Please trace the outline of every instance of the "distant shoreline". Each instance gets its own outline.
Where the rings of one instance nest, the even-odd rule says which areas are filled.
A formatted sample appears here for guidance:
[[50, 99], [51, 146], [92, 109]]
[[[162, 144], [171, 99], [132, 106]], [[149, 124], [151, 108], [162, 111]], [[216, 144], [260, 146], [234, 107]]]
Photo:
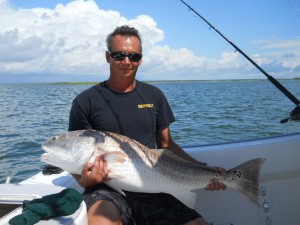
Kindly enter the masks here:
[[[154, 84], [165, 83], [183, 83], [202, 82], [250, 82], [259, 81], [264, 82], [269, 80], [267, 79], [227, 79], [222, 80], [151, 80], [139, 80], [146, 83]], [[41, 84], [60, 85], [94, 85], [102, 82], [100, 81], [76, 81], [72, 82], [68, 81], [59, 81], [57, 82], [29, 82], [21, 83], [23, 82], [17, 83], [0, 83], [0, 85], [17, 84]], [[276, 80], [283, 81], [296, 80], [300, 80], [300, 76], [299, 78], [286, 78], [278, 79]]]
[[[227, 80], [159, 80], [147, 81], [143, 81], [141, 82], [150, 83], [181, 83], [198, 82], [241, 82], [250, 81], [248, 82], [255, 81], [267, 81], [267, 79], [231, 79]], [[102, 82], [93, 81], [95, 82], [90, 81], [84, 82], [84, 81], [82, 82], [51, 82], [51, 84], [61, 84], [70, 85], [74, 85], [79, 84], [77, 85], [88, 84], [97, 84]], [[277, 79], [280, 80], [300, 80], [300, 78], [294, 78], [292, 79]]]

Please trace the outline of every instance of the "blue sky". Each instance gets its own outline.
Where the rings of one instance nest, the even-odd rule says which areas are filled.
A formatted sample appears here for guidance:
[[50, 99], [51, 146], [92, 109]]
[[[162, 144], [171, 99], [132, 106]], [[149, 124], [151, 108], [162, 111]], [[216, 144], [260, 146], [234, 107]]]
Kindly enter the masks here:
[[[190, 79], [197, 80], [228, 79], [266, 79], [226, 42], [211, 29], [179, 0], [106, 0], [88, 1], [78, 0], [74, 1], [62, 0], [0, 0], [0, 83], [31, 82], [84, 81], [102, 81], [108, 77], [108, 66], [105, 61], [104, 54], [106, 47], [104, 42], [106, 35], [119, 25], [128, 24], [136, 27], [141, 31], [144, 45], [144, 56], [142, 65], [139, 70], [137, 78], [141, 80], [181, 80]], [[184, 0], [209, 21], [230, 40], [239, 47], [271, 75], [277, 78], [291, 78], [300, 77], [300, 0], [253, 0], [249, 1], [227, 0]]]

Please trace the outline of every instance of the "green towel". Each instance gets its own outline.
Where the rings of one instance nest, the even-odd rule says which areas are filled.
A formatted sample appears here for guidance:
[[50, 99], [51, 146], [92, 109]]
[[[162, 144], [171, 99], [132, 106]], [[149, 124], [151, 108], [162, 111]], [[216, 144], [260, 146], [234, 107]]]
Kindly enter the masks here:
[[9, 220], [9, 224], [14, 225], [30, 225], [34, 224], [43, 219], [46, 220], [56, 217], [60, 216], [64, 216], [72, 214], [78, 209], [83, 199], [82, 195], [74, 189], [68, 188], [60, 192], [60, 193], [48, 195], [41, 198], [30, 201], [25, 200], [23, 203], [23, 209], [22, 214], [16, 216]]

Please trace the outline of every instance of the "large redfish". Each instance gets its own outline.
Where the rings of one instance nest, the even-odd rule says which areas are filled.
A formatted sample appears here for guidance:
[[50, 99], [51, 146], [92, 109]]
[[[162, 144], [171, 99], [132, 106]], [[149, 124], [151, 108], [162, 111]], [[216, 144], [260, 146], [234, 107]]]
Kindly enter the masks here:
[[158, 193], [162, 192], [171, 194], [189, 206], [193, 208], [196, 200], [196, 195], [193, 191], [205, 187], [210, 183], [211, 179], [217, 179], [229, 187], [241, 193], [257, 205], [259, 205], [259, 174], [262, 163], [266, 160], [260, 158], [253, 159], [227, 171], [226, 177], [224, 176], [215, 168], [190, 162], [180, 158], [168, 150], [164, 150], [150, 149], [130, 138], [114, 133], [102, 131], [88, 130], [81, 130], [66, 133], [52, 138], [45, 142], [42, 146], [46, 153], [42, 154], [41, 159], [42, 161], [52, 165], [57, 166], [73, 174], [81, 174], [83, 167], [88, 161], [93, 163], [96, 156], [103, 155], [108, 164], [110, 181], [106, 183], [116, 190], [122, 193], [122, 190], [138, 192]]

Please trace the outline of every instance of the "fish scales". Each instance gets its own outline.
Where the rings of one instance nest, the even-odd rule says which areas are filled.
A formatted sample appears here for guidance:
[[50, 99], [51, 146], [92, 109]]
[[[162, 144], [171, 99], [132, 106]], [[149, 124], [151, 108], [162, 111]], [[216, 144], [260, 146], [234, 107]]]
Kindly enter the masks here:
[[[126, 165], [120, 165], [120, 171], [116, 173], [116, 167], [112, 171], [116, 174], [127, 172], [126, 176], [133, 176], [133, 172], [139, 173], [143, 170], [145, 183], [150, 179], [145, 179], [145, 172], [151, 173], [151, 176], [162, 177], [161, 182], [158, 183], [163, 186], [170, 185], [170, 183], [176, 185], [180, 182], [184, 184], [180, 186], [180, 190], [186, 190], [182, 187], [190, 188], [190, 185], [194, 185], [195, 189], [206, 187], [212, 176], [212, 172], [207, 172], [200, 166], [177, 157], [167, 150], [162, 151], [152, 150], [142, 145], [141, 144], [126, 137], [113, 133], [106, 132], [107, 143], [111, 143], [110, 149], [114, 151], [118, 150], [123, 151], [127, 154], [130, 161], [129, 165], [127, 165], [127, 171], [124, 169]], [[105, 149], [105, 146], [101, 146], [103, 142], [99, 143], [99, 149]], [[148, 192], [154, 192], [153, 187], [151, 190], [147, 189]], [[149, 171], [146, 165], [153, 169]], [[217, 174], [216, 173], [215, 169], [213, 175]], [[95, 157], [99, 155], [95, 153]], [[135, 168], [140, 168], [137, 170], [133, 169]], [[131, 164], [133, 167], [129, 168]], [[200, 184], [199, 181], [203, 181]], [[148, 187], [150, 185], [144, 185]]]
[[241, 193], [255, 204], [259, 206], [259, 174], [262, 164], [265, 160], [261, 158], [250, 160], [238, 166], [227, 171], [225, 177], [213, 167], [190, 162], [178, 157], [170, 151], [165, 149], [164, 150], [150, 149], [136, 141], [122, 135], [106, 131], [84, 130], [68, 132], [52, 138], [45, 142], [42, 146], [46, 153], [42, 154], [41, 159], [42, 161], [59, 167], [73, 174], [81, 174], [82, 169], [87, 162], [93, 163], [97, 156], [102, 155], [107, 162], [108, 167], [110, 171], [108, 176], [112, 179], [106, 183], [123, 194], [123, 190], [130, 191], [155, 193], [156, 192], [165, 192], [173, 195], [192, 208], [196, 200], [196, 194], [192, 191], [205, 187], [210, 183], [211, 179], [217, 179], [229, 187]]
[[[167, 150], [153, 150], [146, 147], [139, 143], [124, 136], [117, 134], [113, 133], [105, 132], [107, 137], [113, 138], [116, 142], [109, 140], [108, 143], [114, 143], [110, 149], [115, 152], [118, 147], [120, 148], [117, 150], [124, 151], [128, 155], [131, 160], [131, 163], [140, 162], [142, 167], [145, 164], [150, 167], [159, 174], [172, 180], [177, 180], [187, 182], [196, 185], [194, 186], [199, 189], [199, 183], [194, 180], [198, 180], [197, 177], [205, 181], [200, 187], [204, 187], [210, 182], [211, 176], [216, 174], [216, 170], [212, 168], [212, 171], [206, 172], [201, 165], [195, 164], [180, 158], [175, 155]], [[102, 149], [105, 149], [104, 145], [99, 147]], [[116, 146], [115, 143], [119, 143]], [[98, 157], [98, 154], [94, 155]], [[219, 172], [217, 170], [217, 175]]]

